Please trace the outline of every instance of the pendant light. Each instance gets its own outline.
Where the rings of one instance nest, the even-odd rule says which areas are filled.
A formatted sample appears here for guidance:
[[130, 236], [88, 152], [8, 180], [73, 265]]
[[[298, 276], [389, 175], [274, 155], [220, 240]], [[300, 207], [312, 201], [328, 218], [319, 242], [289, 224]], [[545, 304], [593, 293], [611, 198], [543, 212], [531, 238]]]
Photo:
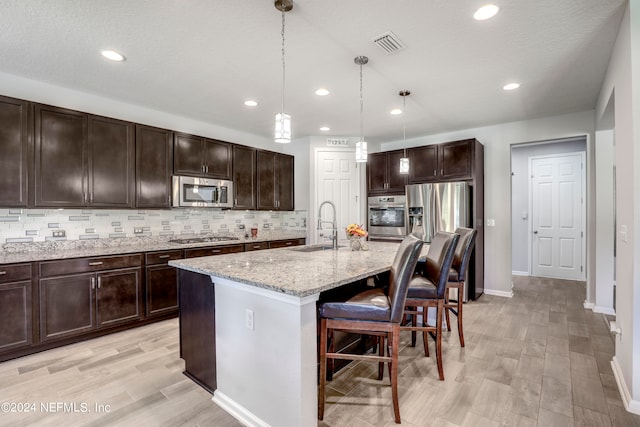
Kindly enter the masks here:
[[399, 95], [403, 97], [403, 113], [402, 111], [403, 119], [403, 146], [404, 152], [403, 156], [400, 160], [399, 169], [400, 174], [409, 174], [409, 160], [407, 156], [406, 147], [406, 97], [412, 93], [409, 90], [399, 91]]
[[363, 123], [363, 74], [362, 70], [363, 65], [368, 64], [368, 58], [365, 56], [357, 56], [354, 60], [355, 63], [360, 66], [360, 138], [356, 145], [356, 157], [355, 161], [359, 163], [367, 162], [367, 158], [368, 154], [367, 149], [367, 143], [364, 138]]
[[282, 42], [281, 55], [282, 53], [282, 99], [281, 112], [275, 115], [275, 124], [274, 141], [278, 143], [291, 143], [291, 116], [285, 113], [285, 107], [284, 103], [285, 95], [285, 12], [289, 11], [293, 8], [293, 4], [292, 0], [275, 0], [274, 4], [275, 8], [281, 12], [282, 20], [282, 26], [281, 30]]

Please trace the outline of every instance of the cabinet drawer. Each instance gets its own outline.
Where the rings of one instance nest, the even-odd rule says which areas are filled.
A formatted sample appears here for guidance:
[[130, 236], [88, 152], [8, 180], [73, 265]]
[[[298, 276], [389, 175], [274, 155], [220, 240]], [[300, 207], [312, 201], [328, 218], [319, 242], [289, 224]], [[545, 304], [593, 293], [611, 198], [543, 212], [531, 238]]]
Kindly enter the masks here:
[[39, 264], [41, 277], [47, 277], [68, 274], [116, 269], [132, 267], [137, 267], [142, 265], [142, 254], [134, 254], [132, 255], [127, 255], [103, 257], [82, 258], [54, 261], [46, 261]]
[[236, 244], [238, 245], [218, 246], [202, 248], [186, 249], [185, 252], [185, 258], [189, 258], [207, 256], [226, 254], [231, 253], [244, 252], [244, 244]]
[[145, 265], [165, 264], [171, 260], [182, 259], [182, 250], [172, 250], [168, 251], [165, 251], [149, 253], [145, 253]]
[[303, 239], [292, 239], [273, 241], [269, 243], [269, 247], [272, 248], [277, 248], [288, 247], [293, 246], [304, 245], [306, 240], [302, 238]]
[[27, 263], [23, 264], [4, 265], [0, 266], [0, 283], [6, 283], [15, 281], [26, 280], [30, 280], [32, 272], [31, 264]]
[[245, 251], [249, 251], [260, 250], [269, 249], [269, 242], [258, 242], [254, 243], [247, 243], [243, 246]]

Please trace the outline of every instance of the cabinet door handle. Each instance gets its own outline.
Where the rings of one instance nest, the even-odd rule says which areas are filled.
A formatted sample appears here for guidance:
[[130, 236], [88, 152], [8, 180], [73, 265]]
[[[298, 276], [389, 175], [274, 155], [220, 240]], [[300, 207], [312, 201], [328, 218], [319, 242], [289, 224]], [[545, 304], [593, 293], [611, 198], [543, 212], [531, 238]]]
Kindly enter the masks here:
[[237, 206], [238, 204], [237, 198], [235, 198], [234, 201], [234, 205]]
[[93, 276], [91, 279], [91, 289], [94, 290], [95, 288], [95, 279]]
[[443, 168], [441, 168], [441, 175], [444, 175], [443, 170]]
[[436, 176], [436, 169], [434, 169], [433, 175]]
[[219, 253], [222, 251], [218, 249], [213, 249], [215, 250], [211, 250], [211, 253]]
[[201, 165], [201, 169], [204, 174], [205, 171], [205, 166], [203, 165]]
[[161, 255], [157, 257], [160, 259], [165, 259], [170, 258], [170, 255]]
[[102, 278], [98, 277], [98, 281], [97, 288], [100, 289], [101, 287], [101, 279]]
[[92, 192], [89, 196], [89, 201], [92, 205], [93, 201], [93, 194]]
[[0, 275], [5, 275], [8, 273], [5, 271], [0, 271]]
[[91, 262], [87, 265], [92, 266], [99, 266], [103, 264], [103, 262], [99, 261], [95, 261], [97, 262]]
[[288, 246], [292, 245], [292, 242], [286, 242], [285, 245]]
[[206, 165], [205, 168], [205, 172], [208, 173], [208, 165]]
[[259, 245], [253, 245], [253, 249], [259, 249], [262, 247]]

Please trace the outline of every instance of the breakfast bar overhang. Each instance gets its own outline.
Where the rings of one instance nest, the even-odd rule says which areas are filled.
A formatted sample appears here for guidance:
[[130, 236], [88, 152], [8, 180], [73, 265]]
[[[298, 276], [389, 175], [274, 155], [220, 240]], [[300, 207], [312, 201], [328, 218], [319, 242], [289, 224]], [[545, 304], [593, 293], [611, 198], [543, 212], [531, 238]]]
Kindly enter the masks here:
[[[342, 247], [337, 250], [328, 249], [318, 246], [306, 246], [240, 253], [173, 261], [169, 264], [180, 269], [181, 357], [185, 358], [183, 351], [183, 316], [189, 316], [188, 310], [197, 311], [196, 319], [202, 319], [209, 315], [215, 327], [210, 328], [200, 320], [189, 323], [189, 327], [209, 337], [215, 345], [199, 348], [198, 352], [213, 352], [215, 378], [213, 401], [246, 425], [268, 426], [317, 426], [317, 337], [316, 306], [320, 293], [389, 271], [398, 247], [397, 243], [368, 242], [369, 251], [351, 251], [349, 247]], [[189, 292], [189, 287], [201, 287], [199, 291]], [[203, 281], [203, 275], [211, 277]], [[195, 342], [207, 342], [206, 338]]]

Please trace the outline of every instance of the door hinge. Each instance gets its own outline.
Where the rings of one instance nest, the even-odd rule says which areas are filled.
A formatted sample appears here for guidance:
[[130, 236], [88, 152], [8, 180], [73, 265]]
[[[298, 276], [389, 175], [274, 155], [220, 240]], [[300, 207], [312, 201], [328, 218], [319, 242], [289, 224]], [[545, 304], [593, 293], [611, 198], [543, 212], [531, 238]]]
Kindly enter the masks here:
[[584, 233], [585, 232], [581, 231], [581, 237], [584, 237]]
[[580, 269], [581, 272], [583, 272], [583, 266], [581, 266]]

